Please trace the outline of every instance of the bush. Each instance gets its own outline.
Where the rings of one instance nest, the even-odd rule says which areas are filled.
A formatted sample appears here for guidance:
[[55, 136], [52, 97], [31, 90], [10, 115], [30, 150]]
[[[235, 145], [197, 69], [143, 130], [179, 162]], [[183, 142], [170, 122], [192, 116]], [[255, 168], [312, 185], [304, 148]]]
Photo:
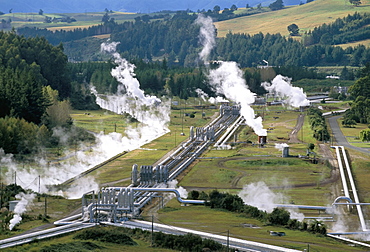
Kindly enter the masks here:
[[273, 225], [283, 225], [281, 226], [287, 225], [290, 219], [290, 213], [284, 209], [276, 208], [275, 207], [273, 211], [268, 217], [268, 221]]
[[62, 252], [75, 251], [82, 251], [80, 252], [87, 251], [94, 251], [104, 249], [104, 247], [103, 247], [91, 242], [72, 242], [68, 243], [61, 243], [55, 244], [42, 248], [41, 248], [40, 252], [57, 252], [64, 251]]
[[117, 244], [128, 245], [137, 245], [137, 243], [132, 240], [129, 236], [124, 233], [123, 229], [108, 229], [100, 227], [96, 227], [94, 228], [85, 230], [74, 237], [75, 239], [88, 240], [97, 240], [103, 242], [108, 242]]

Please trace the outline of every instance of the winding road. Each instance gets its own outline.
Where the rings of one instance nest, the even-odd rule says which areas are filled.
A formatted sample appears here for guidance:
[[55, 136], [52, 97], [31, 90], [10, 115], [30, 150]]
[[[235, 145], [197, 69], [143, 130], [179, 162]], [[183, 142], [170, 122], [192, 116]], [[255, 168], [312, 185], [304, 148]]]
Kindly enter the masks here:
[[343, 134], [337, 121], [337, 119], [343, 116], [341, 115], [337, 116], [333, 116], [328, 118], [328, 121], [333, 133], [335, 141], [339, 146], [343, 146], [346, 148], [347, 148], [358, 151], [363, 153], [370, 154], [370, 151], [367, 149], [353, 146], [348, 142], [346, 138]]

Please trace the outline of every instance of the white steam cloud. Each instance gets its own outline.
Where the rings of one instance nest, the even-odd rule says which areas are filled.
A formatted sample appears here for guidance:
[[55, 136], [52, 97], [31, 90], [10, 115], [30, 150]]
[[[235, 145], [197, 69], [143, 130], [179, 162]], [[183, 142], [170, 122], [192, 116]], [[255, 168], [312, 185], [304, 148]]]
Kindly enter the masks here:
[[242, 191], [240, 191], [238, 195], [242, 198], [244, 203], [249, 205], [254, 206], [261, 210], [267, 211], [268, 212], [272, 212], [275, 207], [275, 205], [284, 202], [285, 199], [283, 195], [279, 193], [276, 193], [272, 192], [264, 182], [259, 182], [250, 184], [244, 186]]
[[140, 142], [141, 146], [143, 143], [142, 138], [145, 138], [144, 144], [145, 143], [154, 139], [168, 132], [169, 132], [168, 126], [170, 119], [170, 102], [168, 101], [163, 102], [155, 96], [145, 95], [143, 90], [140, 89], [140, 83], [135, 77], [134, 71], [135, 66], [124, 59], [115, 50], [118, 43], [114, 42], [110, 43], [103, 43], [101, 46], [102, 51], [111, 52], [117, 65], [111, 72], [112, 76], [116, 78], [119, 83], [116, 94], [112, 95], [99, 95], [93, 86], [92, 90], [97, 97], [97, 103], [103, 108], [109, 110], [118, 114], [127, 113], [142, 123], [141, 127], [134, 129], [129, 129], [126, 133], [128, 140], [131, 139], [135, 142]]
[[16, 199], [20, 200], [15, 207], [14, 211], [14, 215], [12, 219], [10, 220], [9, 229], [10, 230], [11, 230], [15, 227], [14, 226], [21, 222], [22, 218], [21, 215], [27, 210], [27, 206], [32, 203], [36, 195], [34, 194], [28, 194], [20, 193], [15, 196], [17, 198]]
[[[40, 192], [57, 194], [65, 196], [69, 198], [80, 198], [84, 192], [96, 190], [100, 187], [91, 176], [76, 181], [67, 191], [61, 192], [51, 191], [49, 185], [53, 185], [62, 183], [71, 178], [76, 176], [85, 171], [124, 151], [132, 150], [137, 148], [168, 132], [168, 125], [170, 118], [170, 101], [162, 102], [158, 97], [145, 95], [141, 89], [138, 81], [134, 76], [134, 66], [123, 59], [119, 55], [115, 50], [118, 43], [106, 43], [102, 46], [105, 51], [112, 53], [118, 66], [112, 70], [112, 75], [120, 82], [117, 95], [107, 96], [103, 99], [97, 95], [97, 103], [102, 107], [117, 113], [128, 113], [140, 122], [137, 128], [128, 127], [124, 136], [118, 133], [112, 133], [105, 135], [102, 133], [96, 135], [97, 140], [97, 144], [91, 148], [90, 152], [82, 151], [90, 148], [87, 146], [79, 146], [78, 150], [72, 153], [65, 153], [66, 158], [55, 161], [49, 162], [42, 158], [36, 158], [33, 162], [37, 163], [31, 166], [23, 163], [19, 163], [14, 160], [12, 155], [6, 154], [0, 148], [0, 159], [1, 163], [5, 168], [5, 181], [9, 184], [16, 173], [17, 183], [26, 189], [30, 189], [37, 192], [39, 188], [38, 179], [40, 175]], [[64, 142], [68, 141], [69, 133], [61, 129], [54, 129], [53, 135], [60, 138], [60, 142]]]
[[[267, 131], [263, 128], [261, 116], [256, 118], [253, 108], [249, 105], [254, 103], [256, 95], [249, 90], [242, 75], [242, 71], [240, 70], [235, 62], [220, 62], [220, 66], [216, 69], [210, 71], [208, 77], [213, 90], [218, 94], [223, 95], [230, 101], [234, 102], [241, 105], [240, 113], [245, 118], [246, 122], [255, 132], [257, 134], [261, 136], [267, 136]], [[200, 34], [200, 42], [203, 46], [203, 49], [198, 56], [205, 62], [209, 56], [210, 52], [215, 45], [215, 37], [216, 33], [211, 18], [205, 18], [201, 15], [197, 17], [196, 23], [201, 25]]]
[[220, 96], [216, 96], [218, 97], [210, 97], [208, 101], [213, 104], [216, 104], [224, 102], [229, 102], [229, 101]]
[[[184, 199], [186, 199], [188, 197], [188, 193], [186, 189], [182, 187], [181, 186], [177, 188], [178, 181], [176, 180], [172, 180], [168, 182], [167, 181], [168, 188], [173, 188], [177, 190], [180, 194], [180, 197]], [[172, 195], [174, 194], [170, 194]], [[173, 197], [175, 196], [171, 196]]]
[[285, 77], [281, 75], [277, 75], [273, 80], [271, 83], [265, 82], [261, 84], [269, 93], [279, 97], [285, 99], [285, 103], [294, 107], [307, 106], [311, 103], [307, 100], [307, 97], [302, 88], [297, 87], [293, 87], [291, 83], [291, 79], [287, 77]]
[[204, 101], [206, 101], [208, 97], [209, 97], [207, 93], [205, 93], [202, 89], [198, 88], [195, 90], [198, 96], [199, 97]]
[[275, 143], [275, 148], [280, 150], [281, 151], [282, 151], [284, 147], [289, 147], [289, 145], [285, 143]]
[[210, 71], [209, 76], [209, 80], [212, 87], [216, 93], [225, 95], [227, 99], [241, 105], [240, 113], [244, 117], [247, 124], [254, 130], [257, 135], [266, 137], [267, 133], [266, 129], [263, 129], [262, 120], [261, 116], [256, 118], [253, 108], [250, 106], [255, 100], [255, 94], [250, 91], [242, 75], [242, 71], [237, 66], [236, 62], [221, 62], [219, 68]]
[[[275, 193], [269, 189], [265, 183], [260, 181], [260, 182], [249, 184], [244, 186], [241, 192], [237, 195], [242, 198], [244, 203], [248, 205], [254, 206], [261, 210], [271, 213], [276, 206], [276, 204], [281, 204], [289, 199], [280, 193]], [[304, 218], [304, 214], [300, 213], [293, 209], [286, 209], [290, 214], [290, 219], [296, 219], [302, 221]]]
[[199, 40], [202, 46], [203, 46], [202, 50], [199, 54], [200, 59], [202, 60], [204, 64], [207, 64], [208, 59], [211, 51], [214, 47], [216, 45], [216, 41], [215, 39], [216, 35], [216, 31], [212, 21], [212, 17], [205, 17], [204, 15], [200, 14], [196, 20], [195, 23], [199, 25], [200, 25], [200, 29]]

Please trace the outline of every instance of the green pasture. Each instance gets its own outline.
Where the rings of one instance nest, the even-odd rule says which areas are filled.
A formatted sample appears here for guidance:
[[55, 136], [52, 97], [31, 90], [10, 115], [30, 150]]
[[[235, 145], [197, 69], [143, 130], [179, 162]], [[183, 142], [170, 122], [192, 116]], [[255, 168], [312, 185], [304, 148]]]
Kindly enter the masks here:
[[[249, 240], [295, 249], [302, 251], [307, 248], [309, 243], [310, 251], [361, 251], [361, 248], [354, 248], [332, 239], [319, 235], [314, 235], [307, 232], [294, 231], [278, 227], [269, 226], [255, 219], [246, 218], [241, 214], [233, 213], [223, 210], [211, 209], [207, 207], [194, 205], [188, 206], [182, 206], [175, 200], [171, 200], [164, 209], [160, 210], [157, 217], [156, 222], [187, 228], [194, 229], [201, 231], [227, 236], [228, 230], [231, 237]], [[287, 236], [277, 237], [269, 236], [269, 230], [285, 232]], [[254, 228], [246, 227], [246, 224], [254, 225]]]
[[[45, 197], [43, 196], [41, 197], [36, 197], [33, 202], [33, 203], [28, 205], [27, 208], [26, 215], [35, 219], [31, 221], [27, 220], [27, 217], [24, 217], [25, 220], [18, 225], [17, 225], [15, 230], [7, 232], [0, 233], [0, 239], [4, 239], [12, 236], [21, 234], [26, 231], [46, 224], [51, 224], [55, 221], [65, 217], [77, 209], [81, 207], [81, 199], [66, 199], [59, 197], [50, 196], [46, 197], [46, 213], [45, 210]], [[41, 215], [42, 217], [45, 216], [45, 212], [48, 217], [46, 220], [40, 220], [37, 218]], [[50, 225], [51, 228], [54, 225]]]
[[[7, 20], [9, 17], [12, 21], [12, 26], [15, 28], [30, 27], [47, 28], [53, 30], [63, 29], [88, 28], [89, 26], [98, 25], [102, 23], [102, 19], [105, 13], [106, 12], [97, 12], [75, 13], [43, 13], [43, 15], [39, 15], [37, 12], [31, 13], [19, 13], [16, 12], [12, 13], [8, 13], [1, 16], [1, 18]], [[134, 21], [135, 17], [143, 15], [143, 14], [120, 12], [113, 12], [108, 14], [110, 17], [115, 19], [116, 22], [121, 23], [128, 21]], [[69, 23], [65, 22], [49, 23], [44, 23], [45, 17], [57, 18], [70, 17], [76, 19], [76, 22]]]
[[[96, 179], [100, 184], [130, 178], [133, 164], [144, 165], [152, 165], [167, 153], [183, 142], [188, 139], [191, 126], [197, 127], [205, 125], [219, 109], [211, 109], [193, 108], [200, 103], [197, 99], [189, 99], [187, 102], [181, 101], [179, 105], [173, 106], [174, 109], [171, 112], [171, 121], [169, 126], [170, 132], [146, 144], [140, 149], [132, 151], [92, 173], [91, 175], [96, 177]], [[127, 120], [122, 118], [122, 116], [103, 110], [95, 111], [73, 111], [72, 116], [75, 125], [97, 133], [102, 132], [108, 134], [115, 131], [124, 135], [124, 130], [128, 125]], [[114, 184], [122, 186], [130, 184], [131, 180], [124, 180]], [[193, 118], [189, 118], [192, 113], [196, 116]], [[130, 124], [135, 127], [135, 122]], [[201, 115], [205, 113], [204, 117]]]
[[370, 0], [365, 0], [361, 1], [362, 4], [358, 7], [353, 6], [349, 1], [337, 0], [316, 0], [308, 4], [299, 5], [287, 8], [277, 11], [263, 13], [255, 15], [242, 17], [234, 19], [218, 22], [215, 24], [217, 28], [219, 37], [224, 37], [228, 32], [237, 33], [242, 33], [255, 34], [260, 32], [273, 34], [280, 33], [285, 36], [290, 36], [287, 28], [290, 24], [294, 23], [298, 25], [301, 35], [305, 32], [313, 29], [325, 23], [329, 23], [333, 22], [338, 18], [342, 18], [357, 11], [361, 13], [368, 12], [370, 11]]
[[[145, 241], [136, 239], [133, 239], [138, 245], [133, 246], [103, 242], [92, 240], [86, 240], [74, 239], [75, 236], [84, 231], [78, 231], [65, 235], [63, 235], [52, 239], [48, 239], [37, 241], [23, 245], [11, 248], [2, 249], [2, 251], [7, 252], [19, 252], [23, 251], [36, 252], [43, 250], [44, 251], [63, 251], [61, 250], [51, 250], [48, 246], [59, 245], [64, 245], [66, 249], [66, 245], [70, 245], [69, 247], [75, 248], [67, 251], [91, 251], [128, 252], [140, 252], [144, 251], [153, 252], [168, 252], [173, 250], [158, 248], [154, 248], [150, 246], [150, 242]], [[95, 249], [89, 248], [85, 248], [81, 245], [79, 248], [80, 242], [90, 242], [90, 245], [96, 247]]]
[[[362, 142], [359, 137], [360, 133], [361, 130], [368, 129], [368, 125], [367, 124], [363, 124], [359, 123], [351, 127], [341, 127], [341, 130], [344, 135], [349, 143], [354, 146], [364, 148], [370, 148], [370, 142]], [[342, 125], [343, 118], [340, 118], [337, 120], [339, 125]]]

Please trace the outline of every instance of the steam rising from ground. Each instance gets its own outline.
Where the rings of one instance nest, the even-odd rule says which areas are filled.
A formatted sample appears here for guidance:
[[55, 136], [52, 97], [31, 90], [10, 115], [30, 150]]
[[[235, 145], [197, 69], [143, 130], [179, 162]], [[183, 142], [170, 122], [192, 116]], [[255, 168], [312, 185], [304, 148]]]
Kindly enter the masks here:
[[238, 195], [242, 198], [244, 203], [249, 205], [254, 206], [260, 209], [268, 212], [272, 212], [275, 207], [275, 205], [284, 202], [285, 197], [281, 194], [272, 192], [264, 182], [259, 182], [250, 184], [244, 186], [242, 191], [240, 191]]
[[[112, 95], [98, 95], [94, 87], [92, 87], [92, 91], [97, 95], [97, 103], [103, 108], [114, 112], [118, 114], [127, 113], [143, 124], [134, 129], [130, 127], [126, 133], [127, 137], [126, 141], [133, 140], [130, 144], [134, 142], [140, 142], [142, 144], [152, 140], [168, 132], [169, 132], [168, 125], [170, 118], [170, 101], [162, 101], [155, 96], [145, 95], [143, 90], [140, 89], [140, 83], [135, 77], [134, 71], [135, 66], [124, 59], [116, 51], [117, 42], [113, 42], [111, 43], [103, 43], [101, 46], [102, 51], [111, 53], [117, 65], [111, 72], [112, 76], [116, 78], [119, 83], [116, 94]], [[141, 140], [145, 137], [145, 141]]]
[[14, 211], [14, 215], [12, 219], [10, 221], [9, 230], [12, 230], [16, 224], [20, 223], [20, 222], [22, 219], [21, 215], [27, 210], [27, 206], [33, 201], [36, 195], [34, 194], [28, 194], [20, 193], [15, 196], [16, 198], [16, 199], [20, 200], [15, 207]]
[[[186, 189], [182, 187], [181, 186], [177, 188], [178, 181], [176, 180], [172, 180], [168, 182], [167, 181], [168, 188], [173, 188], [177, 190], [180, 194], [180, 197], [184, 199], [186, 199], [188, 197], [188, 193]], [[173, 195], [172, 193], [171, 195]]]
[[[210, 85], [217, 94], [225, 96], [228, 100], [241, 105], [240, 113], [245, 118], [247, 125], [253, 128], [256, 134], [263, 136], [267, 136], [267, 131], [263, 127], [261, 117], [255, 118], [254, 111], [250, 104], [254, 103], [256, 95], [250, 91], [242, 76], [242, 72], [237, 65], [236, 62], [220, 62], [220, 66], [216, 69], [210, 70], [208, 76]], [[211, 18], [205, 18], [201, 15], [197, 17], [196, 23], [201, 25], [200, 34], [200, 42], [203, 46], [203, 50], [199, 54], [200, 59], [205, 63], [208, 58], [210, 52], [215, 45], [215, 35], [216, 33]]]
[[[276, 206], [276, 204], [281, 204], [287, 201], [287, 197], [280, 193], [275, 193], [269, 189], [267, 185], [263, 182], [258, 182], [250, 184], [244, 186], [242, 191], [239, 192], [238, 196], [242, 198], [244, 203], [248, 205], [254, 206], [261, 210], [271, 213]], [[295, 219], [302, 220], [304, 219], [304, 215], [295, 211], [296, 210], [288, 209], [287, 210], [290, 214], [290, 218]]]
[[216, 40], [215, 39], [216, 35], [216, 31], [212, 21], [212, 17], [206, 17], [203, 15], [198, 15], [198, 17], [195, 21], [195, 23], [200, 25], [200, 29], [199, 40], [203, 47], [201, 52], [199, 54], [200, 59], [202, 60], [204, 64], [208, 63], [209, 54], [216, 44]]
[[275, 148], [280, 150], [281, 151], [282, 151], [284, 147], [289, 147], [289, 145], [285, 143], [275, 143]]
[[265, 82], [261, 84], [269, 93], [280, 98], [286, 98], [285, 103], [289, 105], [294, 107], [307, 106], [310, 104], [305, 93], [304, 93], [302, 88], [297, 87], [293, 87], [291, 83], [291, 79], [287, 77], [281, 76], [283, 75], [278, 75], [273, 79], [272, 83]]
[[[140, 89], [140, 85], [133, 72], [135, 67], [120, 56], [115, 50], [117, 43], [106, 43], [102, 45], [103, 49], [113, 54], [117, 67], [112, 70], [112, 74], [120, 83], [117, 94], [110, 96], [106, 96], [104, 100], [98, 96], [97, 103], [102, 107], [118, 113], [128, 113], [140, 122], [136, 128], [128, 127], [124, 136], [118, 133], [112, 133], [105, 135], [102, 133], [96, 135], [97, 140], [97, 144], [91, 148], [91, 152], [77, 151], [73, 153], [65, 153], [66, 157], [75, 157], [56, 160], [58, 161], [48, 162], [42, 158], [35, 158], [35, 164], [29, 165], [16, 162], [11, 155], [6, 155], [0, 149], [0, 161], [7, 169], [5, 180], [9, 184], [16, 173], [17, 183], [26, 189], [32, 189], [34, 192], [39, 190], [38, 179], [40, 175], [40, 193], [48, 193], [61, 194], [70, 198], [76, 198], [81, 197], [83, 193], [93, 190], [98, 190], [99, 187], [92, 177], [88, 177], [81, 179], [76, 182], [65, 192], [60, 192], [52, 191], [47, 186], [58, 184], [78, 175], [83, 172], [124, 151], [135, 149], [170, 131], [167, 126], [170, 119], [170, 101], [162, 102], [158, 97], [145, 95], [143, 91]], [[54, 129], [54, 136], [59, 137], [61, 142], [67, 142], [69, 133], [61, 129]], [[78, 149], [83, 150], [90, 149], [86, 146], [79, 146]]]
[[209, 95], [205, 93], [202, 89], [198, 88], [195, 90], [199, 97], [204, 101], [206, 101], [209, 96], [207, 96]]
[[209, 80], [212, 87], [218, 94], [223, 94], [229, 100], [241, 105], [240, 113], [245, 119], [247, 124], [254, 130], [257, 135], [266, 137], [267, 133], [266, 129], [263, 129], [262, 118], [260, 117], [255, 118], [255, 114], [253, 109], [250, 105], [255, 102], [255, 94], [249, 90], [242, 75], [242, 71], [237, 66], [236, 62], [221, 62], [220, 66], [216, 69], [210, 71], [209, 76]]

